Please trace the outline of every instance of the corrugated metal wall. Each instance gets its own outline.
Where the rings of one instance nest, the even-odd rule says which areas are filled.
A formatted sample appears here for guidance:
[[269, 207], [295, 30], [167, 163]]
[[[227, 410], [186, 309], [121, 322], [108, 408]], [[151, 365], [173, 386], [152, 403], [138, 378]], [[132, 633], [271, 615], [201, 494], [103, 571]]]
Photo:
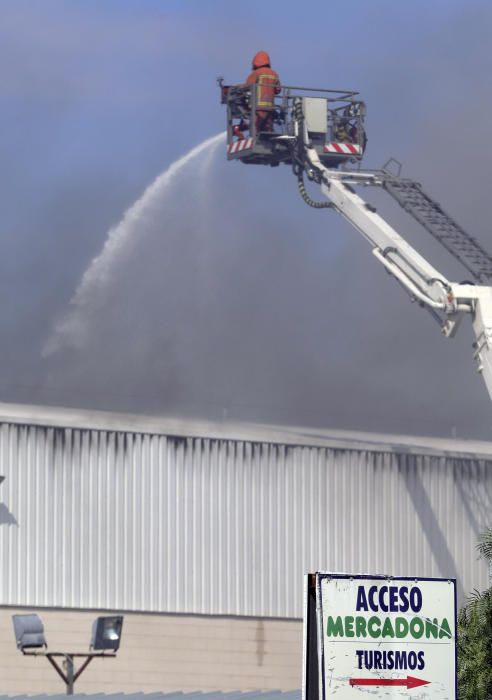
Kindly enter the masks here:
[[487, 566], [478, 560], [474, 548], [478, 534], [490, 521], [492, 498], [492, 463], [481, 460], [324, 448], [316, 448], [88, 430], [47, 428], [3, 423], [0, 428], [0, 472], [8, 477], [0, 489], [0, 604], [289, 617], [301, 617], [303, 572], [310, 570], [387, 573], [393, 575], [458, 576], [461, 592], [487, 586]]

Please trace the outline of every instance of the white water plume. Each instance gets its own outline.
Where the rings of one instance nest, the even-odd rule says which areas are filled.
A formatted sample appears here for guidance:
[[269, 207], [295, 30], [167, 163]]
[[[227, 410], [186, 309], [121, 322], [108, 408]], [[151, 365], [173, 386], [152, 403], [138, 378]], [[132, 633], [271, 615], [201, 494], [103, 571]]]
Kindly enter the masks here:
[[63, 319], [56, 324], [52, 333], [43, 346], [42, 357], [54, 354], [67, 347], [80, 348], [86, 343], [88, 328], [88, 312], [100, 301], [111, 282], [118, 261], [125, 252], [132, 240], [154, 220], [153, 215], [158, 207], [158, 203], [165, 197], [175, 178], [200, 155], [204, 158], [199, 164], [206, 169], [210, 166], [214, 149], [224, 140], [226, 134], [222, 132], [203, 142], [175, 161], [162, 173], [154, 181], [137, 201], [127, 210], [119, 223], [109, 231], [101, 253], [93, 259], [84, 274], [69, 304], [69, 310]]

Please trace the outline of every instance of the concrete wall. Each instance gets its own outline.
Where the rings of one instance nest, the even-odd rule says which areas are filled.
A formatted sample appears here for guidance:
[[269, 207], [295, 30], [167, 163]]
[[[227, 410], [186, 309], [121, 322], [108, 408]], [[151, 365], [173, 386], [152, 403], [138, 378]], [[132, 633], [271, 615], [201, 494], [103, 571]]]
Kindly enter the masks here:
[[[151, 614], [125, 614], [122, 643], [116, 659], [95, 659], [77, 682], [74, 692], [93, 693], [99, 692], [132, 691], [214, 690], [293, 689], [301, 687], [302, 641], [302, 622], [298, 620]], [[0, 611], [0, 694], [39, 693], [64, 692], [63, 683], [46, 659], [24, 656], [16, 649], [11, 618], [14, 613], [38, 612], [43, 620], [50, 651], [87, 651], [92, 622], [101, 612], [34, 609], [24, 610], [2, 607]]]

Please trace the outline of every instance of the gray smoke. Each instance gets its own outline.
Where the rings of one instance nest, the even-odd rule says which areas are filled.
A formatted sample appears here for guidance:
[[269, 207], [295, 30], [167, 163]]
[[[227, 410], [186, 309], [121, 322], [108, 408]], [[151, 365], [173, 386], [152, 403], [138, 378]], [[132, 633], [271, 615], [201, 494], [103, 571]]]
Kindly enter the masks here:
[[[196, 108], [197, 98], [184, 92], [151, 107], [160, 118], [142, 125], [130, 148], [114, 124], [95, 119], [105, 138], [86, 153], [94, 133], [78, 132], [78, 90], [68, 78], [59, 88], [59, 109], [43, 117], [35, 145], [25, 142], [36, 121], [20, 120], [15, 152], [9, 144], [9, 168], [4, 158], [2, 288], [5, 304], [2, 313], [1, 384], [5, 400], [202, 417], [394, 432], [450, 435], [489, 438], [492, 414], [489, 401], [471, 360], [471, 330], [466, 323], [455, 340], [445, 340], [428, 314], [415, 306], [377, 264], [361, 237], [333, 213], [310, 210], [296, 194], [295, 181], [287, 168], [271, 169], [226, 162], [223, 151], [216, 152], [206, 177], [200, 177], [201, 162], [182, 171], [153, 218], [112, 271], [110, 284], [86, 306], [84, 340], [42, 359], [41, 350], [52, 328], [70, 312], [69, 303], [90, 261], [99, 254], [107, 232], [155, 178], [178, 155], [221, 127], [224, 115], [218, 107], [212, 115], [204, 107], [206, 126], [185, 113]], [[294, 61], [279, 40], [270, 39], [285, 81], [360, 88], [368, 104], [369, 146], [365, 165], [379, 166], [391, 154], [405, 162], [405, 173], [422, 181], [459, 222], [491, 249], [488, 209], [490, 147], [487, 116], [490, 112], [488, 36], [491, 28], [492, 8], [477, 2], [474, 14], [460, 7], [423, 35], [402, 28], [384, 44], [376, 43], [370, 26], [348, 60], [333, 63], [334, 48], [307, 46], [307, 66]], [[396, 209], [374, 196], [375, 203], [443, 273], [462, 280], [467, 274]], [[48, 176], [27, 186], [33, 156], [52, 165]], [[60, 124], [70, 125], [70, 146], [60, 153]], [[201, 84], [199, 105], [207, 105], [218, 96]], [[115, 54], [131, 56], [132, 35], [122, 49], [109, 44]], [[228, 48], [209, 60], [223, 65], [232, 49]], [[16, 192], [29, 193], [29, 207], [23, 207]], [[2, 66], [13, 61], [4, 44]], [[218, 70], [215, 63], [205, 66], [210, 79]], [[121, 112], [128, 91], [117, 92]], [[330, 64], [330, 80], [325, 75], [324, 51]], [[35, 68], [23, 57], [27, 78]], [[104, 39], [121, 36], [113, 26]], [[234, 49], [249, 56], [250, 49], [241, 44]], [[156, 94], [165, 94], [157, 77]], [[374, 9], [374, 22], [385, 14]], [[86, 79], [97, 72], [89, 66]]]

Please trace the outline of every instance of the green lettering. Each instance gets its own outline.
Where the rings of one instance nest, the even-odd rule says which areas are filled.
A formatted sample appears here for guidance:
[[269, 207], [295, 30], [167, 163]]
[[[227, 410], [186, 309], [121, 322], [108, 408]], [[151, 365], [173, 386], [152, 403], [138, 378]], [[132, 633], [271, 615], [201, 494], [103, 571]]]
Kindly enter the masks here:
[[346, 616], [345, 619], [345, 636], [348, 637], [354, 637], [354, 631], [353, 627], [354, 623], [354, 617], [352, 616]]
[[387, 617], [384, 622], [384, 623], [381, 635], [383, 637], [389, 637], [393, 638], [394, 636], [394, 632], [392, 624], [391, 619], [390, 617]]
[[432, 621], [429, 619], [425, 619], [425, 632], [427, 639], [431, 636], [436, 639], [438, 635], [438, 622], [436, 617]]
[[423, 636], [425, 629], [425, 625], [422, 619], [418, 617], [414, 617], [410, 622], [410, 632], [413, 637], [417, 639], [421, 638]]
[[343, 636], [344, 632], [343, 628], [343, 624], [341, 616], [338, 616], [335, 622], [334, 617], [328, 616], [327, 623], [327, 628], [326, 632], [328, 637], [333, 636]]
[[381, 633], [380, 629], [381, 623], [380, 619], [376, 616], [372, 616], [368, 621], [368, 631], [370, 636], [374, 638], [380, 637]]
[[443, 638], [443, 637], [451, 639], [452, 635], [450, 627], [448, 622], [446, 618], [443, 618], [439, 631], [439, 639]]
[[365, 618], [361, 616], [357, 616], [355, 619], [356, 629], [356, 636], [359, 637], [365, 637], [367, 636], [366, 629], [366, 620]]
[[408, 634], [408, 622], [405, 618], [401, 617], [397, 617], [395, 620], [395, 636], [398, 638], [405, 638]]

